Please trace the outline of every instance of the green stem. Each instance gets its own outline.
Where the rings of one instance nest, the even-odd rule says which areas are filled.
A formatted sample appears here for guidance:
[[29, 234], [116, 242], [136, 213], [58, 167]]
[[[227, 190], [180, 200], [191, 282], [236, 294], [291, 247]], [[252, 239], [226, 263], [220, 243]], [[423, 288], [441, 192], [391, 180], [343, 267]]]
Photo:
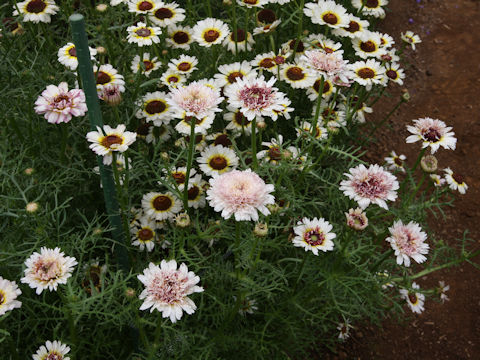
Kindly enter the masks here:
[[419, 156], [418, 156], [416, 161], [412, 169], [412, 175], [420, 163], [425, 153], [427, 148], [422, 148], [421, 152], [419, 154]]
[[386, 251], [382, 256], [372, 267], [372, 273], [376, 273], [381, 264], [388, 258], [393, 254], [394, 254], [394, 250], [393, 249], [389, 249], [391, 250]]
[[309, 252], [305, 252], [304, 255], [304, 257], [302, 261], [300, 271], [293, 288], [293, 293], [295, 293], [299, 283], [304, 271], [306, 262], [309, 255]]
[[62, 136], [61, 145], [60, 155], [62, 163], [67, 163], [66, 151], [66, 147], [68, 135], [66, 124], [59, 124], [61, 129], [61, 138]]
[[184, 207], [185, 211], [188, 211], [188, 187], [190, 174], [192, 166], [193, 158], [195, 151], [195, 129], [196, 119], [192, 117], [190, 121], [190, 138], [187, 158], [187, 162], [186, 179], [185, 179], [183, 199]]

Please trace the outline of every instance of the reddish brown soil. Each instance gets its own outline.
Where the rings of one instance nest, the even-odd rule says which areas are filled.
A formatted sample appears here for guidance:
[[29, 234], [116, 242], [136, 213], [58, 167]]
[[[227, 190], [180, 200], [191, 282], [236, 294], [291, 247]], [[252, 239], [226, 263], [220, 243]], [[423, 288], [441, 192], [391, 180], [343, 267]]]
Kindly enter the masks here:
[[[411, 66], [406, 66], [407, 79], [403, 87], [391, 86], [393, 95], [391, 99], [376, 106], [372, 121], [379, 121], [395, 104], [402, 88], [408, 89], [412, 100], [404, 105], [390, 118], [388, 126], [379, 131], [377, 142], [371, 148], [374, 154], [372, 161], [380, 162], [392, 150], [406, 155], [409, 162], [414, 162], [420, 147], [419, 143], [405, 144], [405, 138], [409, 135], [405, 127], [414, 119], [427, 116], [440, 119], [452, 126], [458, 140], [456, 151], [440, 149], [436, 154], [441, 168], [449, 167], [456, 172], [463, 174], [469, 187], [465, 195], [457, 197], [454, 208], [447, 209], [445, 220], [432, 220], [431, 225], [438, 236], [453, 245], [466, 229], [470, 230], [469, 237], [474, 240], [472, 248], [480, 246], [480, 230], [478, 224], [480, 213], [480, 45], [480, 1], [470, 0], [452, 0], [448, 1], [428, 0], [390, 0], [390, 11], [381, 26], [382, 30], [394, 36], [398, 49], [400, 42], [400, 33], [410, 29], [421, 36], [423, 42], [417, 46], [417, 52], [406, 49], [405, 55]], [[451, 286], [447, 293], [451, 300], [443, 304], [426, 299], [424, 314], [414, 316], [405, 305], [406, 320], [401, 324], [391, 319], [384, 320], [382, 328], [359, 324], [352, 336], [344, 345], [339, 346], [337, 355], [331, 358], [366, 359], [423, 359], [480, 359], [480, 271], [465, 263], [460, 266], [432, 274], [417, 281], [422, 288], [434, 287], [441, 279]], [[473, 260], [478, 264], [480, 257]]]

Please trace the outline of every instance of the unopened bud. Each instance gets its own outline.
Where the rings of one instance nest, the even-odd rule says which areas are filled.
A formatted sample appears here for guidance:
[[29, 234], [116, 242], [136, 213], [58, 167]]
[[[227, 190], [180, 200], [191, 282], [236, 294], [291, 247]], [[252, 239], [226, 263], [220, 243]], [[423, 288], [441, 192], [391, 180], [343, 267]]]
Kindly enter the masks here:
[[160, 155], [162, 159], [166, 161], [169, 160], [169, 154], [166, 152], [161, 152]]
[[263, 223], [257, 223], [255, 226], [254, 230], [254, 234], [257, 236], [262, 237], [266, 236], [268, 233], [268, 228], [267, 224]]
[[263, 121], [258, 121], [256, 124], [257, 128], [260, 129], [265, 129], [266, 127], [266, 123]]
[[179, 213], [175, 218], [175, 222], [178, 227], [184, 228], [190, 226], [191, 223], [189, 215], [186, 213]]
[[136, 297], [136, 292], [132, 287], [131, 289], [130, 287], [125, 290], [125, 296], [130, 299], [134, 299], [132, 298]]
[[97, 46], [99, 47], [96, 47], [97, 53], [100, 54], [105, 54], [107, 52], [105, 47], [101, 46]]
[[102, 3], [103, 4], [99, 4], [96, 6], [96, 10], [100, 12], [102, 12], [106, 11], [108, 7], [107, 5]]
[[97, 228], [93, 230], [93, 235], [101, 235], [103, 232], [102, 228]]
[[28, 175], [32, 175], [34, 171], [34, 169], [32, 168], [26, 168], [24, 171], [25, 174]]
[[167, 55], [168, 54], [168, 50], [162, 50], [162, 55]]
[[403, 91], [402, 89], [402, 100], [406, 102], [408, 102], [410, 99], [410, 95], [408, 91], [409, 90], [404, 89]]
[[268, 204], [267, 207], [272, 214], [273, 214], [279, 211], [280, 210], [280, 206], [276, 203], [272, 204]]
[[431, 155], [427, 155], [423, 156], [420, 163], [421, 167], [425, 172], [430, 173], [431, 173], [435, 172], [438, 168], [438, 161], [435, 156]]

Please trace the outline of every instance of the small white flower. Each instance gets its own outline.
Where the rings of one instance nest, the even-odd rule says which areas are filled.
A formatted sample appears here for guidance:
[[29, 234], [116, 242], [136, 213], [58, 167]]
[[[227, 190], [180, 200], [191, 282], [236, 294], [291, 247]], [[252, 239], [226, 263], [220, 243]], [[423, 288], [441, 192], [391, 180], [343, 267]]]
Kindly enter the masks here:
[[318, 249], [324, 252], [333, 250], [334, 246], [333, 240], [337, 235], [331, 231], [333, 227], [329, 222], [322, 218], [315, 218], [311, 220], [307, 218], [304, 218], [296, 224], [299, 225], [293, 228], [296, 235], [292, 241], [294, 246], [300, 247], [304, 247], [306, 251], [312, 251], [314, 255], [318, 255]]
[[425, 295], [422, 294], [418, 292], [415, 292], [415, 289], [420, 289], [419, 285], [414, 282], [412, 284], [412, 290], [414, 291], [410, 291], [406, 289], [401, 289], [399, 290], [401, 297], [405, 299], [408, 305], [412, 312], [419, 314], [421, 314], [424, 310], [424, 305]]
[[36, 354], [33, 355], [33, 360], [70, 360], [70, 357], [65, 357], [66, 353], [70, 352], [70, 347], [56, 340], [52, 342], [48, 341], [38, 349]]
[[7, 280], [0, 276], [0, 316], [4, 315], [8, 311], [10, 311], [16, 308], [20, 308], [22, 304], [20, 301], [16, 300], [17, 297], [23, 293], [21, 291], [16, 283], [17, 282]]

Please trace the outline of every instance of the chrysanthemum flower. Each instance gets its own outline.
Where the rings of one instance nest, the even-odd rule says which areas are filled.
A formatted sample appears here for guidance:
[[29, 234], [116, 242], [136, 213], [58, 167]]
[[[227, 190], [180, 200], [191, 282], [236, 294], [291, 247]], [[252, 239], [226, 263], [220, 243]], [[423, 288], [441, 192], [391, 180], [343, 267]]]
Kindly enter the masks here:
[[337, 327], [337, 330], [339, 330], [339, 333], [338, 338], [342, 340], [345, 340], [349, 338], [350, 336], [350, 329], [354, 327], [350, 324], [349, 319], [345, 319], [345, 322], [340, 322]]
[[25, 262], [25, 275], [20, 281], [29, 285], [32, 289], [36, 289], [36, 294], [38, 295], [48, 288], [51, 291], [55, 290], [56, 291], [59, 284], [66, 284], [68, 278], [71, 277], [73, 269], [77, 262], [75, 258], [67, 256], [57, 247], [54, 249], [49, 249], [45, 247], [42, 247], [40, 253], [34, 252]]
[[135, 43], [140, 47], [152, 45], [154, 43], [159, 43], [160, 41], [159, 35], [161, 34], [161, 29], [158, 27], [148, 27], [144, 22], [139, 22], [135, 25], [131, 26], [127, 28], [128, 36], [127, 34], [127, 39], [129, 43]]
[[250, 221], [248, 220], [259, 221], [258, 211], [265, 215], [271, 214], [266, 205], [274, 204], [275, 198], [270, 193], [274, 191], [274, 186], [270, 184], [266, 184], [257, 174], [248, 169], [244, 171], [234, 170], [212, 178], [210, 181], [210, 187], [207, 191], [207, 199], [210, 205], [215, 211], [220, 212], [223, 218], [227, 219], [234, 215], [236, 221]]
[[182, 207], [180, 200], [174, 195], [170, 192], [162, 193], [151, 192], [144, 195], [142, 199], [142, 208], [146, 215], [147, 215], [151, 218], [161, 221], [161, 220], [172, 219], [175, 215], [181, 211]]
[[334, 1], [325, 0], [321, 0], [317, 3], [306, 3], [303, 11], [305, 15], [311, 18], [312, 23], [322, 25], [326, 25], [334, 29], [342, 27], [347, 27], [349, 23], [348, 21], [349, 19], [345, 8]]
[[181, 23], [185, 18], [185, 10], [179, 6], [176, 2], [165, 2], [156, 0], [156, 6], [150, 14], [149, 19], [155, 24], [161, 27], [165, 27], [174, 25], [177, 23]]
[[193, 27], [193, 39], [201, 46], [205, 47], [209, 47], [216, 44], [220, 44], [224, 39], [230, 32], [227, 25], [223, 21], [213, 18], [207, 18], [200, 21]]
[[386, 161], [389, 170], [397, 170], [403, 172], [405, 172], [404, 163], [406, 159], [406, 156], [402, 154], [401, 155], [397, 155], [395, 151], [391, 151], [390, 156], [385, 158], [384, 160]]
[[175, 260], [166, 261], [162, 260], [160, 266], [150, 263], [148, 268], [144, 269], [143, 274], [136, 276], [143, 284], [145, 288], [140, 295], [139, 298], [144, 301], [139, 310], [146, 310], [150, 308], [150, 313], [156, 309], [162, 313], [163, 318], [169, 317], [173, 324], [182, 317], [184, 311], [188, 314], [193, 314], [196, 309], [196, 304], [187, 296], [205, 290], [201, 287], [197, 285], [201, 279], [189, 270], [183, 262], [177, 270], [177, 264]]
[[286, 64], [282, 69], [280, 73], [280, 79], [288, 83], [291, 87], [295, 89], [302, 88], [307, 88], [314, 85], [316, 78], [312, 70], [311, 70], [302, 64]]
[[186, 82], [187, 78], [185, 75], [181, 74], [177, 71], [171, 69], [167, 69], [162, 75], [160, 79], [160, 82], [165, 85], [172, 89], [176, 88], [181, 86]]
[[347, 226], [356, 230], [364, 230], [368, 225], [368, 219], [365, 213], [361, 208], [357, 208], [355, 209], [349, 209], [349, 213], [345, 213]]
[[103, 87], [113, 85], [118, 85], [121, 92], [125, 92], [125, 86], [124, 77], [118, 73], [118, 71], [111, 66], [113, 65], [107, 64], [103, 64], [98, 69], [95, 64], [93, 69], [96, 79], [97, 92], [101, 94]]
[[177, 111], [177, 117], [190, 116], [200, 119], [211, 116], [216, 112], [220, 112], [221, 110], [218, 106], [223, 100], [224, 98], [220, 96], [220, 93], [212, 88], [197, 82], [191, 82], [188, 86], [176, 88], [171, 90], [171, 97], [167, 99], [168, 103]]
[[424, 311], [424, 307], [425, 295], [422, 294], [418, 292], [415, 292], [416, 289], [420, 289], [419, 285], [414, 282], [412, 284], [412, 290], [410, 291], [406, 289], [401, 289], [399, 290], [401, 297], [405, 299], [408, 305], [412, 312], [419, 314], [420, 314]]
[[258, 69], [260, 70], [265, 70], [274, 73], [278, 72], [277, 71], [277, 64], [274, 60], [275, 56], [275, 53], [271, 52], [267, 52], [269, 53], [264, 53], [256, 55], [256, 57], [249, 63], [254, 67], [260, 68]]
[[283, 157], [283, 151], [282, 147], [283, 141], [283, 137], [280, 133], [278, 139], [272, 138], [270, 142], [262, 142], [261, 145], [267, 147], [267, 150], [263, 150], [257, 153], [257, 159], [263, 159], [268, 162], [273, 164], [277, 164]]
[[353, 39], [359, 35], [365, 30], [369, 28], [369, 22], [352, 15], [348, 14], [348, 26], [335, 29], [333, 29], [332, 33], [337, 36], [348, 37]]
[[358, 10], [362, 9], [362, 14], [364, 15], [371, 16], [379, 18], [385, 18], [385, 11], [382, 6], [386, 6], [389, 2], [389, 0], [352, 0], [352, 5]]
[[436, 152], [439, 148], [441, 146], [446, 149], [451, 149], [455, 151], [457, 139], [454, 137], [455, 133], [450, 131], [453, 127], [447, 127], [443, 121], [437, 119], [427, 118], [429, 117], [413, 120], [415, 126], [408, 125], [407, 130], [413, 134], [406, 138], [406, 143], [412, 143], [418, 141], [422, 141], [422, 149], [430, 146], [432, 154]]
[[353, 80], [361, 85], [365, 86], [368, 92], [374, 84], [382, 84], [383, 79], [385, 71], [384, 67], [381, 66], [381, 64], [373, 59], [370, 59], [366, 61], [359, 61], [349, 65], [350, 69], [354, 72]]
[[454, 173], [450, 168], [446, 168], [445, 170], [444, 168], [445, 174], [445, 180], [449, 186], [450, 189], [454, 190], [458, 190], [461, 194], [465, 194], [465, 193], [468, 188], [468, 187], [464, 180], [463, 176], [457, 173]]
[[161, 62], [159, 62], [157, 57], [150, 58], [150, 53], [144, 53], [143, 56], [142, 61], [140, 61], [140, 56], [138, 55], [135, 56], [132, 62], [131, 67], [132, 72], [135, 74], [140, 71], [142, 73], [146, 76], [148, 77], [151, 73], [152, 72], [156, 70], [161, 66]]
[[45, 119], [50, 123], [58, 124], [63, 122], [67, 123], [72, 119], [72, 115], [76, 117], [85, 115], [87, 108], [85, 101], [85, 96], [83, 90], [77, 89], [68, 90], [68, 85], [66, 82], [62, 82], [57, 86], [49, 84], [36, 101], [35, 104], [35, 112], [38, 114], [44, 114]]
[[139, 221], [134, 224], [130, 227], [130, 231], [132, 236], [132, 245], [138, 246], [140, 251], [146, 250], [147, 252], [151, 252], [154, 248], [156, 237], [156, 233], [155, 231], [157, 227], [155, 221], [145, 216], [139, 219]]
[[385, 67], [385, 75], [384, 79], [387, 80], [394, 82], [400, 85], [403, 85], [403, 80], [405, 76], [404, 70], [400, 68], [400, 65], [394, 62], [390, 62], [390, 63], [384, 65]]
[[16, 308], [21, 308], [22, 303], [15, 299], [22, 293], [18, 286], [16, 282], [7, 280], [0, 276], [0, 316], [4, 315], [8, 311], [10, 311]]
[[[185, 167], [176, 167], [169, 170], [165, 169], [162, 171], [167, 175], [163, 178], [168, 181], [174, 181], [179, 189], [179, 190], [183, 190], [184, 189], [184, 185], [186, 181], [187, 168]], [[196, 174], [196, 170], [192, 168], [189, 175], [189, 185], [192, 178]]]
[[228, 112], [223, 113], [224, 120], [228, 121], [226, 128], [228, 130], [232, 130], [236, 132], [240, 132], [245, 131], [246, 134], [251, 134], [251, 121], [246, 118], [243, 114], [240, 109], [237, 109], [227, 104], [227, 108]]
[[[223, 46], [227, 47], [227, 49], [233, 53], [236, 51], [240, 52], [243, 51], [251, 51], [252, 47], [255, 42], [253, 38], [251, 33], [244, 30], [238, 27], [236, 33], [232, 31], [223, 41]], [[236, 46], [235, 44], [236, 41]]]
[[171, 47], [179, 49], [189, 50], [190, 45], [193, 41], [193, 31], [190, 27], [186, 26], [181, 26], [172, 25], [167, 28], [168, 33], [168, 37], [166, 39], [166, 43]]
[[349, 82], [350, 72], [347, 66], [348, 61], [344, 60], [341, 54], [337, 52], [331, 53], [327, 53], [322, 50], [308, 50], [300, 59], [311, 69], [315, 71], [318, 75], [322, 75], [327, 78], [333, 78], [338, 77], [344, 82]]
[[218, 68], [218, 73], [213, 76], [218, 82], [219, 86], [228, 86], [235, 83], [237, 79], [250, 78], [257, 76], [257, 72], [252, 69], [252, 67], [248, 61], [242, 61], [229, 64], [221, 65]]
[[389, 209], [386, 203], [387, 200], [394, 201], [397, 197], [396, 191], [399, 187], [396, 177], [376, 164], [370, 165], [368, 169], [363, 164], [350, 169], [349, 172], [344, 174], [348, 177], [348, 180], [343, 180], [340, 184], [340, 188], [346, 196], [356, 201], [363, 210], [372, 203], [376, 204], [385, 209]]
[[394, 222], [393, 226], [389, 228], [389, 231], [391, 236], [386, 238], [386, 241], [390, 243], [392, 248], [395, 252], [396, 259], [399, 266], [403, 264], [408, 268], [410, 265], [410, 257], [418, 263], [423, 263], [427, 258], [423, 255], [428, 253], [429, 249], [429, 245], [425, 243], [427, 237], [427, 233], [423, 232], [418, 224], [414, 222], [410, 222], [405, 225], [404, 225], [401, 220]]
[[128, 11], [133, 13], [140, 14], [144, 14], [144, 15], [152, 12], [155, 8], [155, 1], [153, 0], [129, 0], [128, 5]]
[[178, 59], [171, 59], [168, 65], [168, 67], [174, 71], [184, 74], [188, 77], [193, 71], [197, 69], [196, 65], [198, 64], [198, 59], [194, 56], [183, 55], [182, 53]]
[[322, 50], [326, 53], [335, 53], [339, 54], [343, 56], [344, 50], [342, 50], [342, 43], [336, 42], [322, 34], [311, 34], [304, 40], [308, 45], [306, 50]]
[[320, 250], [324, 252], [333, 250], [334, 244], [332, 240], [336, 237], [336, 234], [331, 231], [333, 227], [329, 222], [322, 218], [317, 219], [316, 217], [313, 219], [304, 218], [298, 222], [294, 229], [295, 236], [292, 241], [293, 245], [297, 247], [303, 247], [307, 251], [312, 251], [314, 255], [318, 255], [318, 251]]
[[92, 144], [88, 147], [97, 154], [104, 157], [102, 162], [106, 165], [110, 165], [112, 161], [112, 151], [125, 152], [128, 148], [136, 139], [136, 133], [127, 131], [125, 132], [126, 126], [122, 124], [113, 129], [108, 125], [104, 125], [103, 130], [99, 127], [97, 127], [97, 131], [92, 131], [86, 134], [86, 138]]
[[417, 50], [416, 49], [415, 45], [422, 42], [419, 36], [415, 34], [411, 31], [406, 31], [406, 33], [401, 33], [401, 39], [405, 42], [411, 45], [412, 49], [415, 50]]
[[199, 164], [200, 169], [208, 176], [213, 176], [221, 174], [231, 170], [235, 168], [238, 164], [238, 158], [234, 151], [230, 148], [219, 145], [211, 145], [204, 150], [201, 155], [197, 160]]
[[235, 108], [239, 108], [244, 116], [251, 121], [256, 117], [267, 116], [276, 119], [277, 115], [273, 111], [282, 111], [283, 107], [281, 104], [285, 96], [282, 92], [279, 92], [277, 88], [272, 86], [276, 80], [273, 76], [267, 83], [263, 76], [257, 77], [239, 79], [225, 90], [225, 94], [228, 98], [228, 103]]
[[51, 23], [51, 15], [55, 15], [59, 11], [59, 7], [55, 3], [55, 1], [51, 0], [28, 0], [16, 3], [13, 7], [14, 9], [13, 16], [18, 16], [20, 12], [23, 16], [23, 21], [28, 22], [30, 21], [34, 23], [42, 22], [47, 23]]
[[36, 354], [33, 355], [33, 360], [70, 360], [70, 357], [64, 357], [70, 351], [70, 347], [60, 342], [55, 340], [54, 342], [48, 341], [38, 349]]
[[179, 121], [175, 127], [175, 130], [184, 135], [189, 135], [191, 132], [191, 121], [195, 122], [194, 129], [195, 134], [201, 134], [206, 135], [208, 129], [210, 129], [213, 123], [215, 117], [214, 114], [211, 114], [202, 118], [198, 118], [186, 115], [186, 112], [183, 112], [182, 118], [180, 122]]
[[204, 192], [204, 189], [207, 183], [202, 178], [200, 174], [196, 174], [189, 182], [188, 189], [188, 206], [196, 209], [205, 207], [206, 203]]
[[355, 54], [363, 59], [366, 59], [370, 57], [374, 57], [380, 59], [382, 55], [386, 52], [382, 44], [380, 35], [374, 32], [368, 31], [364, 31], [352, 40], [352, 44], [355, 51]]
[[[78, 61], [77, 57], [76, 48], [73, 43], [69, 42], [64, 46], [59, 49], [57, 54], [59, 62], [66, 67], [73, 71], [77, 69], [78, 65]], [[95, 55], [97, 54], [97, 50], [89, 47], [90, 56], [92, 61], [95, 60]]]
[[139, 109], [136, 113], [136, 118], [144, 118], [148, 122], [152, 122], [156, 126], [160, 126], [163, 124], [168, 124], [173, 116], [174, 111], [171, 106], [168, 102], [168, 94], [163, 92], [157, 91], [156, 92], [150, 93], [145, 94], [142, 99], [138, 103]]

